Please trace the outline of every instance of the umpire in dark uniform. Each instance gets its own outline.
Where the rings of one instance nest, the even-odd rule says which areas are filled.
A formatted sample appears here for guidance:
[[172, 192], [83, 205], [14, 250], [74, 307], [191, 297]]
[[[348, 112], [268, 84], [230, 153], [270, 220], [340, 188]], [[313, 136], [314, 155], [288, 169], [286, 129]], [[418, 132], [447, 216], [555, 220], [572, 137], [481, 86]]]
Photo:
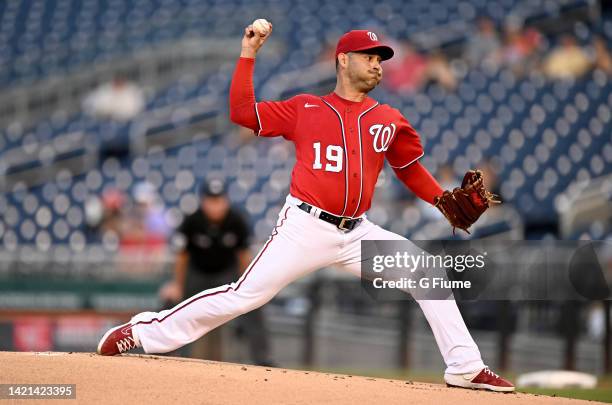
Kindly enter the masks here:
[[[163, 299], [172, 303], [179, 302], [204, 290], [230, 283], [236, 280], [248, 266], [252, 258], [249, 248], [250, 234], [249, 226], [241, 213], [232, 207], [227, 197], [224, 183], [219, 180], [212, 180], [200, 187], [201, 204], [198, 210], [185, 218], [177, 230], [179, 252], [176, 260], [174, 281], [163, 287], [161, 293]], [[239, 321], [250, 341], [250, 350], [254, 363], [261, 365], [270, 365], [268, 340], [264, 325], [262, 309], [240, 316]], [[222, 361], [222, 344], [224, 332], [223, 326], [215, 329], [199, 340], [188, 346], [186, 356]]]

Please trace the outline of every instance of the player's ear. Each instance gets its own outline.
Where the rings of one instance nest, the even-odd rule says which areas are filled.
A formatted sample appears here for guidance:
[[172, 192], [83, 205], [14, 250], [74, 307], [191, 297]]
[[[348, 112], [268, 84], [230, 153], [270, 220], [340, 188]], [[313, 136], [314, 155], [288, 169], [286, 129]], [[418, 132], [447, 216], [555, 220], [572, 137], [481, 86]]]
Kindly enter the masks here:
[[348, 54], [343, 53], [339, 53], [337, 59], [337, 71], [340, 66], [344, 68], [346, 68], [348, 64]]

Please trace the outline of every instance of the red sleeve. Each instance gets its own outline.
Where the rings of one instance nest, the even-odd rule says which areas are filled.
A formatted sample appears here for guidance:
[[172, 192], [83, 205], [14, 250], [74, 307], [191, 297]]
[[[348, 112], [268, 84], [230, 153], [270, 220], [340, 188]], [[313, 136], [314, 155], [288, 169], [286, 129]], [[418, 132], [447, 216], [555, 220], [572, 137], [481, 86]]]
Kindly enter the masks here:
[[283, 136], [288, 139], [292, 137], [297, 121], [295, 103], [296, 97], [285, 101], [275, 102], [267, 101], [256, 103], [253, 81], [253, 75], [255, 59], [242, 57], [238, 60], [230, 88], [230, 118], [232, 122], [251, 129], [259, 136], [271, 137], [276, 136]]
[[253, 75], [255, 59], [240, 57], [237, 63], [232, 80], [230, 88], [230, 117], [231, 121], [237, 124], [251, 129], [256, 132], [259, 128], [255, 108], [255, 96], [253, 82]]
[[278, 136], [282, 136], [288, 139], [292, 139], [297, 122], [297, 110], [296, 105], [298, 96], [284, 101], [265, 101], [256, 103], [255, 109], [259, 126], [258, 136], [273, 137]]
[[418, 134], [402, 114], [398, 113], [399, 117], [399, 121], [395, 136], [394, 136], [391, 144], [386, 152], [386, 158], [392, 168], [403, 168], [409, 166], [423, 156], [424, 151]]
[[437, 181], [420, 162], [415, 162], [404, 168], [395, 168], [393, 169], [399, 179], [412, 191], [420, 198], [432, 204], [435, 196], [440, 196], [444, 191]]

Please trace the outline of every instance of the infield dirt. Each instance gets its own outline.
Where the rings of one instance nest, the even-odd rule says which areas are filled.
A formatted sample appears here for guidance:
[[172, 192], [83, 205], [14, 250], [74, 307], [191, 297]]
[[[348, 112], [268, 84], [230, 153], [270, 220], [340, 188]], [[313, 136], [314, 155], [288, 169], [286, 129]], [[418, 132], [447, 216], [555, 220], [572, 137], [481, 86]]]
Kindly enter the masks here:
[[[89, 404], [246, 404], [250, 405], [293, 404], [375, 404], [379, 405], [406, 404], [433, 404], [473, 405], [477, 403], [490, 405], [503, 404], [557, 405], [568, 404], [596, 404], [596, 402], [522, 394], [503, 394], [453, 388], [441, 385], [416, 382], [293, 370], [149, 355], [128, 355], [113, 357], [104, 357], [91, 353], [34, 353], [0, 352], [0, 384], [76, 384], [76, 400], [53, 400], [52, 403]], [[39, 401], [24, 399], [23, 403], [31, 404]], [[0, 399], [0, 404], [7, 402]]]

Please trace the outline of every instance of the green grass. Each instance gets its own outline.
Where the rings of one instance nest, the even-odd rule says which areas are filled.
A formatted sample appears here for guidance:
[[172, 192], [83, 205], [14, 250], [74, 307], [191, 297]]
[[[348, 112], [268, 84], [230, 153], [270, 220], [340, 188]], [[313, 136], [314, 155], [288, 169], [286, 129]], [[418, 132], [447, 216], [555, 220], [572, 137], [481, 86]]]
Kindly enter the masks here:
[[612, 403], [612, 389], [608, 388], [582, 389], [554, 389], [532, 388], [521, 388], [517, 391], [526, 393], [551, 396], [556, 397], [563, 397], [576, 399], [580, 399]]
[[[612, 374], [598, 379], [598, 386], [593, 389], [579, 389], [577, 388], [567, 389], [519, 388], [519, 392], [557, 397], [562, 397], [612, 403]], [[350, 369], [311, 369], [315, 371], [339, 374], [359, 375], [362, 376], [415, 381], [420, 382], [444, 384], [443, 380], [442, 373], [430, 372], [404, 372], [397, 370]], [[511, 373], [503, 375], [513, 380], [517, 377]]]

